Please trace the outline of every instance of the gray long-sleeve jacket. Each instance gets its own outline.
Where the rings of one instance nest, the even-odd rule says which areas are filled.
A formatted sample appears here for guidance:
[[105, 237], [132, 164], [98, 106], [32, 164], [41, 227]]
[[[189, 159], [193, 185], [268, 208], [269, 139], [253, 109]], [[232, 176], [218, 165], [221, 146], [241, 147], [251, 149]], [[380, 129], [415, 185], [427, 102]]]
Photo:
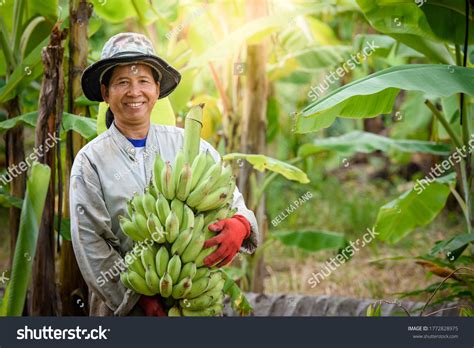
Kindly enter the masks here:
[[[184, 130], [178, 127], [159, 125], [151, 125], [147, 137], [144, 154], [145, 178], [137, 165], [134, 147], [113, 123], [110, 128], [81, 149], [74, 162], [71, 175], [70, 192], [71, 233], [73, 246], [80, 270], [90, 290], [90, 315], [115, 315], [120, 316], [129, 314], [135, 306], [140, 296], [122, 285], [119, 279], [119, 272], [125, 253], [131, 249], [132, 241], [120, 230], [118, 215], [126, 215], [126, 202], [132, 197], [134, 192], [142, 193], [151, 179], [154, 158], [157, 153], [166, 161], [173, 163], [177, 152], [184, 146]], [[254, 213], [247, 208], [240, 192], [235, 188], [232, 205], [238, 209], [238, 213], [246, 217], [251, 227], [251, 235], [243, 243], [241, 251], [252, 254], [257, 246], [258, 228]], [[220, 161], [220, 155], [208, 142], [201, 140], [200, 151], [209, 150], [216, 161]]]

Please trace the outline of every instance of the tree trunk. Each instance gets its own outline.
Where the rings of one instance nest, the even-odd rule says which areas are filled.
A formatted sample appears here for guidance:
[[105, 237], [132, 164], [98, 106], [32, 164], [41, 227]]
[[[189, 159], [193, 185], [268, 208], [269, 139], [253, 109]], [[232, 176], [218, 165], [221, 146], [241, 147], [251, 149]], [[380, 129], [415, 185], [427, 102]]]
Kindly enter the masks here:
[[[79, 115], [86, 115], [86, 107], [74, 105], [74, 100], [82, 94], [80, 79], [83, 71], [87, 65], [88, 41], [88, 31], [87, 31], [89, 19], [92, 13], [92, 5], [83, 0], [71, 0], [70, 5], [69, 73], [68, 86], [68, 112]], [[73, 250], [71, 241], [63, 240], [61, 245], [60, 256], [59, 291], [62, 304], [61, 309], [61, 315], [71, 315], [76, 316], [88, 314], [88, 289], [77, 264]], [[85, 143], [84, 139], [77, 133], [72, 131], [67, 133], [66, 144], [66, 157], [64, 195], [64, 203], [62, 209], [63, 217], [69, 218], [69, 188], [71, 167], [75, 156], [79, 150]]]
[[61, 45], [66, 36], [66, 31], [61, 31], [57, 23], [52, 31], [49, 45], [42, 50], [42, 60], [44, 67], [44, 74], [40, 93], [38, 117], [35, 138], [35, 146], [44, 156], [39, 156], [39, 162], [50, 166], [52, 173], [39, 230], [37, 250], [33, 265], [32, 279], [31, 304], [30, 314], [34, 316], [58, 316], [58, 308], [55, 273], [54, 230], [55, 184], [55, 157], [57, 129], [62, 117], [64, 90], [64, 80], [62, 63], [64, 50]]
[[[244, 94], [244, 98], [241, 137], [242, 141], [240, 150], [244, 153], [258, 153], [262, 154], [266, 153], [266, 120], [268, 83], [266, 73], [266, 63], [267, 59], [266, 44], [262, 43], [260, 44], [252, 44], [247, 46], [246, 66], [246, 84]], [[250, 175], [256, 175], [256, 181], [258, 186], [262, 184], [263, 178], [263, 173], [257, 172], [247, 165], [241, 167], [239, 179], [239, 187], [246, 201], [251, 201], [251, 194]], [[258, 0], [252, 1], [248, 0], [246, 3], [246, 12], [248, 20], [253, 20], [265, 16], [267, 12], [266, 0]], [[262, 254], [257, 263], [254, 273], [254, 279], [250, 281], [253, 285], [252, 291], [257, 292], [263, 292], [264, 288], [264, 262]], [[265, 218], [265, 198], [263, 194], [257, 209], [256, 214], [260, 232], [259, 244], [263, 244], [266, 227]]]
[[[24, 162], [25, 158], [24, 147], [24, 133], [23, 126], [16, 126], [6, 132], [5, 136], [6, 152], [6, 164], [8, 169], [14, 168], [20, 163]], [[10, 248], [9, 268], [11, 269], [16, 242], [18, 234], [21, 210], [15, 207], [11, 207], [9, 211]], [[20, 198], [24, 197], [26, 186], [26, 173], [20, 170], [20, 174], [14, 176], [12, 171], [9, 175], [13, 178], [10, 184], [10, 195]], [[21, 110], [18, 96], [5, 104], [8, 119], [21, 115]]]

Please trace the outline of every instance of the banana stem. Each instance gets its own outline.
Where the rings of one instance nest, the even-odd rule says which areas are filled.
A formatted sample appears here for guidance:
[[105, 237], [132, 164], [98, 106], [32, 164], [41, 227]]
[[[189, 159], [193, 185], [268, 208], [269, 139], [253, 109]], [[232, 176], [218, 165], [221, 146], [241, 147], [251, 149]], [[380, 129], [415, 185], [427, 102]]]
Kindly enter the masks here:
[[452, 127], [451, 127], [446, 119], [436, 107], [432, 104], [430, 100], [426, 100], [425, 102], [426, 106], [430, 109], [435, 117], [443, 126], [449, 135], [455, 146], [459, 148], [462, 148], [462, 144], [461, 140], [454, 131]]
[[202, 127], [203, 109], [204, 105], [203, 103], [192, 107], [186, 116], [185, 120], [184, 143], [183, 149], [184, 153], [185, 163], [191, 164], [196, 156], [199, 154], [200, 147], [201, 131]]

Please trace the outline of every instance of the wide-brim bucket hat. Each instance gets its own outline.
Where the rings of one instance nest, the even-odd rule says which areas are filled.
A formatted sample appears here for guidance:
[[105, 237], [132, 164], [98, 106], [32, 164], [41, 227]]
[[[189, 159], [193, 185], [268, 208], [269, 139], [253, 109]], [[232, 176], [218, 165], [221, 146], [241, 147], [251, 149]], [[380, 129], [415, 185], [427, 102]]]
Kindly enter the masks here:
[[164, 60], [156, 55], [155, 51], [151, 42], [146, 36], [136, 33], [120, 33], [110, 38], [106, 43], [103, 48], [100, 60], [94, 63], [85, 69], [81, 78], [81, 83], [84, 94], [89, 100], [96, 101], [103, 101], [100, 85], [103, 75], [110, 69], [118, 65], [135, 64], [146, 64], [155, 70], [158, 74], [160, 78], [160, 92], [159, 99], [163, 98], [170, 94], [177, 86], [181, 79], [181, 74]]

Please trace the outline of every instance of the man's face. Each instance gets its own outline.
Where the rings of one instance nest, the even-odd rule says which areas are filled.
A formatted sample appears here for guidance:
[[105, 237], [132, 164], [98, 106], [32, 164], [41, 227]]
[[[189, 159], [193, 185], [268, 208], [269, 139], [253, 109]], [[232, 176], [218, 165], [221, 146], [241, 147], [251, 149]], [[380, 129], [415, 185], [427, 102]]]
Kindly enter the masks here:
[[160, 91], [159, 84], [154, 81], [151, 68], [147, 65], [135, 64], [116, 66], [113, 71], [107, 92], [104, 85], [101, 85], [102, 96], [109, 105], [117, 122], [124, 124], [142, 123], [144, 118], [149, 120], [154, 105], [159, 96]]

